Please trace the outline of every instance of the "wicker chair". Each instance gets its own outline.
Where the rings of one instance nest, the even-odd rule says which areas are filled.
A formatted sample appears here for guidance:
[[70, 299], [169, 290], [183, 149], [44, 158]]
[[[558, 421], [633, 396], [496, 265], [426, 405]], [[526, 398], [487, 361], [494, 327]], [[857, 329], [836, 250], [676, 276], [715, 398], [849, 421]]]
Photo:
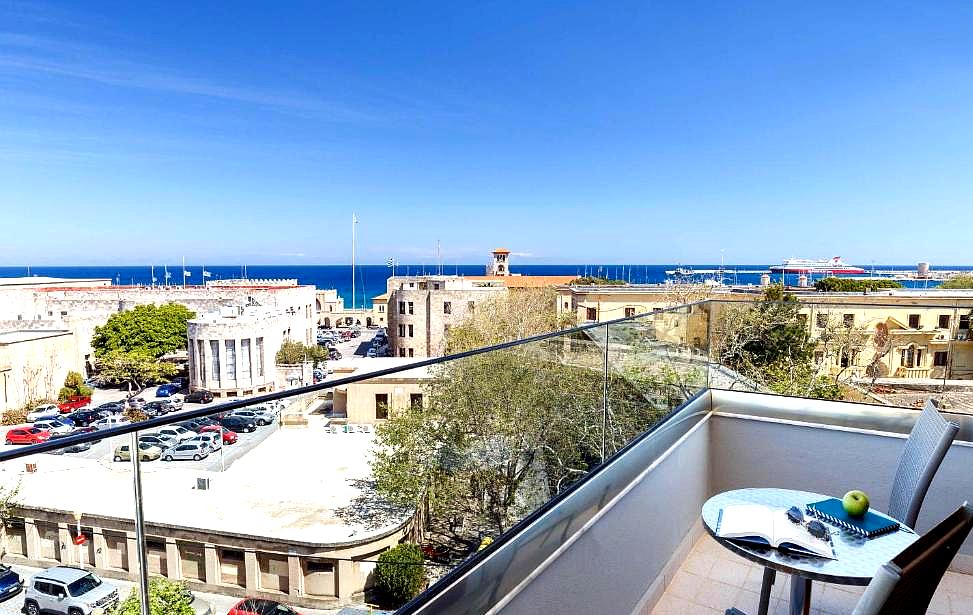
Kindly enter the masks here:
[[938, 411], [930, 399], [926, 404], [919, 418], [910, 433], [900, 457], [891, 492], [887, 514], [911, 528], [915, 526], [923, 500], [935, 475], [959, 429], [958, 424], [946, 420]]
[[[938, 586], [950, 563], [973, 527], [973, 508], [965, 504], [893, 559], [880, 567], [857, 604], [852, 615], [896, 615], [925, 613]], [[732, 608], [725, 611], [726, 615], [745, 615], [742, 611]]]

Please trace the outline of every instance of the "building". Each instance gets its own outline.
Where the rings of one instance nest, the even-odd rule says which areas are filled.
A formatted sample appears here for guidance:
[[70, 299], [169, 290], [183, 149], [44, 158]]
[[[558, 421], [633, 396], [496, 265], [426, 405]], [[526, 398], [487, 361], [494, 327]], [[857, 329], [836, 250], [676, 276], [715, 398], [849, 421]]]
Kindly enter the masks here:
[[18, 330], [8, 330], [0, 332], [0, 411], [13, 410], [43, 399], [55, 400], [68, 372], [80, 368], [69, 360], [76, 355], [76, 339], [72, 332], [62, 329], [24, 327]]
[[18, 321], [44, 321], [45, 328], [64, 329], [73, 333], [77, 342], [74, 356], [64, 356], [61, 360], [89, 375], [94, 367], [94, 354], [91, 343], [95, 327], [103, 325], [112, 314], [131, 309], [137, 305], [178, 303], [199, 314], [208, 313], [229, 305], [257, 305], [281, 311], [286, 322], [287, 336], [307, 344], [315, 343], [315, 287], [298, 285], [296, 279], [267, 280], [261, 279], [207, 281], [206, 286], [110, 286], [110, 280], [56, 280], [28, 283], [36, 278], [16, 278], [17, 284], [0, 282], [0, 331], [9, 330]]
[[346, 309], [344, 305], [344, 299], [338, 295], [336, 289], [316, 290], [317, 327], [327, 329], [354, 326], [379, 327], [387, 326], [386, 311], [387, 296], [383, 294], [373, 298], [371, 308]]
[[283, 341], [289, 338], [287, 320], [283, 312], [258, 306], [230, 306], [198, 317], [188, 322], [189, 375], [191, 389], [206, 389], [216, 397], [235, 397], [273, 391], [277, 382], [275, 356]]
[[[392, 374], [383, 375], [346, 385], [335, 387], [333, 399], [333, 412], [335, 417], [345, 417], [349, 423], [364, 424], [378, 424], [394, 413], [418, 405], [423, 405], [423, 387], [430, 378], [429, 367], [423, 366]], [[385, 369], [407, 365], [411, 362], [397, 358], [368, 358], [367, 363], [357, 362], [348, 367], [336, 370], [336, 376], [343, 377], [377, 369]]]

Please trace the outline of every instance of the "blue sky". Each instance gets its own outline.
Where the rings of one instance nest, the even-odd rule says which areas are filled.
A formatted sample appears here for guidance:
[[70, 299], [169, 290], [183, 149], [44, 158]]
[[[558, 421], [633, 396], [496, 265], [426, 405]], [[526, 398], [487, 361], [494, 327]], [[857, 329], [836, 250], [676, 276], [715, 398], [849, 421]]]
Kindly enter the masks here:
[[0, 0], [0, 264], [141, 264], [153, 262], [268, 263], [341, 263], [349, 261], [351, 211], [359, 213], [359, 260], [378, 263], [393, 255], [405, 263], [429, 260], [439, 239], [448, 262], [481, 262], [495, 244], [513, 249], [521, 262], [709, 262], [768, 263], [784, 258], [843, 256], [851, 262], [973, 264], [969, 235], [973, 189], [973, 4], [966, 2], [671, 2], [249, 3], [98, 2], [54, 3]]

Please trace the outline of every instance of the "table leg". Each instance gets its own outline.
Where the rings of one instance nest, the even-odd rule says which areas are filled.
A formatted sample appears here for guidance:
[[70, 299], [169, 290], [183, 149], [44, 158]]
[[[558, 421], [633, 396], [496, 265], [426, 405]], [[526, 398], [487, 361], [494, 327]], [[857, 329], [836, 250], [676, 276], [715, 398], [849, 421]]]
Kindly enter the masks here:
[[775, 570], [766, 566], [763, 572], [763, 576], [759, 601], [758, 611], [758, 615], [768, 615], [770, 598], [772, 587], [774, 583], [776, 575]]
[[790, 588], [790, 598], [789, 611], [790, 615], [809, 615], [810, 611], [811, 585], [811, 580], [797, 575], [791, 575]]

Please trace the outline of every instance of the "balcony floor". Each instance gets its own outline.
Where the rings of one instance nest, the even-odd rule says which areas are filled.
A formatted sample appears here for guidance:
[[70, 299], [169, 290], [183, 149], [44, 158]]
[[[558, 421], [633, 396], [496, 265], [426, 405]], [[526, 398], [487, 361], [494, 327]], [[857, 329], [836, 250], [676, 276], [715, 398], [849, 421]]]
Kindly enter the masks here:
[[[732, 606], [742, 610], [749, 615], [756, 615], [762, 574], [761, 567], [735, 555], [715, 542], [710, 536], [704, 535], [698, 540], [650, 615], [722, 615], [726, 609]], [[964, 574], [947, 572], [927, 612], [931, 615], [957, 615], [973, 613], [973, 578]], [[865, 587], [824, 584], [814, 581], [811, 596], [811, 615], [849, 615]], [[772, 591], [769, 613], [773, 615], [786, 615], [788, 607], [789, 576], [778, 575]]]

